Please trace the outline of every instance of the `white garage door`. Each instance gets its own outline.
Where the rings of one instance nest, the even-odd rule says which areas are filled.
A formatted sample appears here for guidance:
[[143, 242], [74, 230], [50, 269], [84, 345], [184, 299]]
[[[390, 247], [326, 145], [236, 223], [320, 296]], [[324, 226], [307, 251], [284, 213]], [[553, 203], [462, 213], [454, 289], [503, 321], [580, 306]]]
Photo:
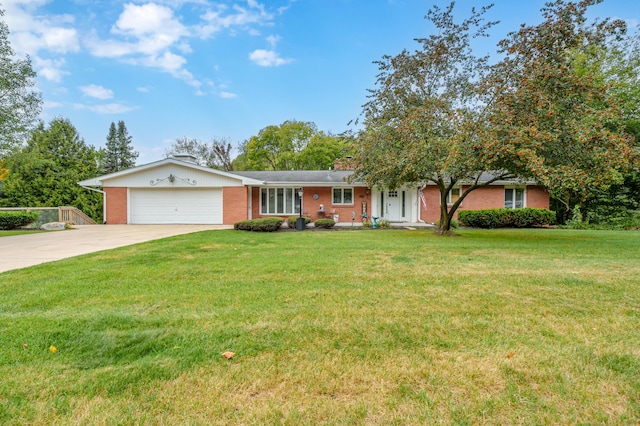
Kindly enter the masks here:
[[130, 223], [135, 224], [222, 224], [222, 189], [186, 189], [130, 189]]

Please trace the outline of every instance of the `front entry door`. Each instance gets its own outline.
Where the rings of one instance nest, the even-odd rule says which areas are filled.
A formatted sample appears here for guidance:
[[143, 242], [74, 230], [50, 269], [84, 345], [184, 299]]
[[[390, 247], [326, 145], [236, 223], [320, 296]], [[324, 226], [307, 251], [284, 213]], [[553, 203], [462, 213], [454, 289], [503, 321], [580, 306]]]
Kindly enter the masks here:
[[406, 191], [395, 190], [385, 192], [383, 199], [385, 209], [384, 214], [384, 218], [392, 222], [398, 222], [406, 220], [406, 210], [405, 206], [406, 202]]

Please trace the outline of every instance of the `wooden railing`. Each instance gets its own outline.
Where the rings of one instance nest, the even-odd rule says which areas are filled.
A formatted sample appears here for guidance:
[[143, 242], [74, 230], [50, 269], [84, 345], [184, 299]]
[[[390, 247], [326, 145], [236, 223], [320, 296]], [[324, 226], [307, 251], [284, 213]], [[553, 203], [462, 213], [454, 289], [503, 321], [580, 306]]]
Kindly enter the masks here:
[[[67, 206], [61, 207], [34, 207], [30, 208], [26, 207], [0, 208], [0, 211], [40, 211], [49, 210], [58, 211], [58, 221], [78, 225], [94, 225], [96, 222], [80, 210], [75, 207]], [[55, 221], [55, 219], [50, 216], [49, 217], [48, 221]], [[55, 215], [52, 211], [51, 213]]]
[[95, 225], [96, 222], [80, 210], [74, 207], [68, 206], [59, 207], [59, 221], [62, 222], [78, 225]]

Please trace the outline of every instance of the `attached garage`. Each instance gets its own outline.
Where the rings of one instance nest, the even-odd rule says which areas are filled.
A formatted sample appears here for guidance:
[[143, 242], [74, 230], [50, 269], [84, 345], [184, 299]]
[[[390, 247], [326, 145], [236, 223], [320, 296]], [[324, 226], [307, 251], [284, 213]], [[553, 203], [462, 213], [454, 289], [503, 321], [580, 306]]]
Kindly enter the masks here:
[[222, 189], [156, 188], [151, 189], [143, 188], [131, 188], [129, 196], [130, 204], [130, 224], [223, 224]]
[[[102, 193], [104, 202], [104, 216], [106, 224], [181, 224], [228, 225], [251, 217], [251, 207], [248, 187], [263, 185], [262, 181], [198, 165], [189, 157], [173, 157], [80, 182], [79, 185]], [[98, 187], [102, 189], [94, 189], [90, 187]]]

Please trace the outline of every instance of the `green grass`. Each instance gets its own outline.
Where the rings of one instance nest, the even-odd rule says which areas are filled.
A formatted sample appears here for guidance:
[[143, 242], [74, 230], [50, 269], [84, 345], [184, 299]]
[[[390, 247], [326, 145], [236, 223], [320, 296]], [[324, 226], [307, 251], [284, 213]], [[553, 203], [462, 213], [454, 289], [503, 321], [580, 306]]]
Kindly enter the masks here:
[[[372, 230], [265, 234], [231, 231], [215, 231], [181, 236], [0, 274], [0, 423], [9, 424], [438, 424], [637, 424], [640, 419], [640, 234], [632, 232], [551, 230], [460, 231], [461, 237], [439, 238], [428, 231]], [[230, 361], [220, 355], [225, 351], [236, 352]]]
[[47, 231], [35, 230], [0, 230], [0, 237], [14, 236], [17, 235], [24, 235], [28, 234], [45, 232]]

